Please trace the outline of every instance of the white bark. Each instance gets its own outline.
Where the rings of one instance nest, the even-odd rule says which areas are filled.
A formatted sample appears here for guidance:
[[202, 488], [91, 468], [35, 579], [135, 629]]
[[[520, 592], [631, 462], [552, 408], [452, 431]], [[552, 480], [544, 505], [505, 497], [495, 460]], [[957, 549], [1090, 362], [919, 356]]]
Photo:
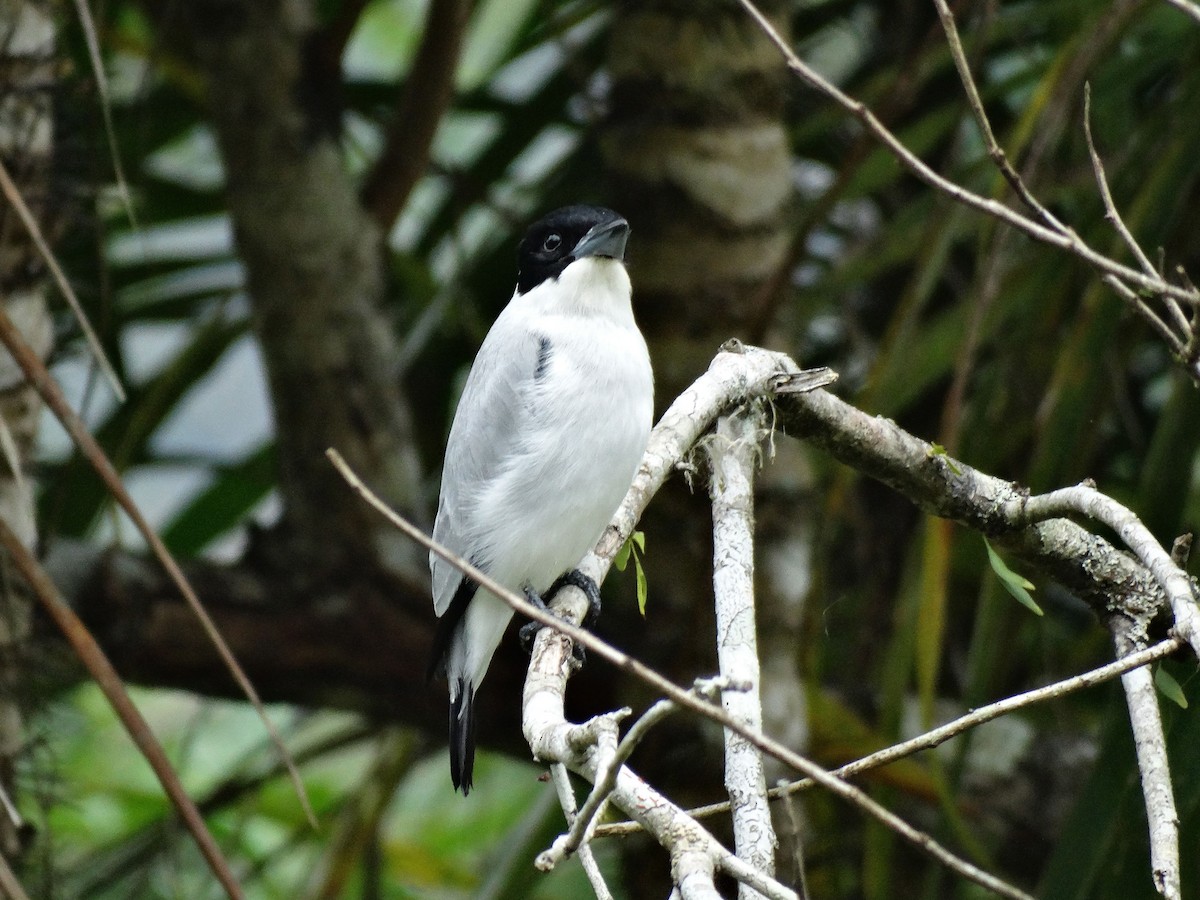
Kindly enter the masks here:
[[1152, 877], [1157, 891], [1168, 900], [1177, 900], [1181, 897], [1178, 820], [1167, 757], [1160, 711], [1152, 674], [1148, 667], [1141, 667], [1123, 675], [1121, 679], [1126, 695], [1143, 793], [1148, 816]]
[[[1174, 797], [1159, 701], [1149, 665], [1127, 671], [1121, 677], [1126, 699], [1147, 816], [1152, 880], [1158, 893], [1168, 900], [1181, 900], [1181, 882], [1179, 840], [1179, 819]], [[1118, 658], [1145, 650], [1144, 625], [1124, 616], [1114, 616], [1110, 623]]]
[[[761, 677], [757, 643], [754, 589], [753, 475], [761, 452], [760, 443], [765, 433], [762, 410], [751, 404], [719, 419], [715, 435], [705, 443], [712, 469], [710, 490], [713, 506], [714, 540], [714, 583], [718, 661], [722, 677], [746, 686], [749, 690], [727, 690], [722, 693], [722, 706], [732, 717], [757, 731], [762, 730]], [[771, 820], [762, 752], [743, 737], [725, 729], [725, 785], [731, 801], [735, 851], [740, 859], [773, 876], [777, 841]], [[739, 886], [739, 896], [745, 900], [761, 896], [744, 884]]]

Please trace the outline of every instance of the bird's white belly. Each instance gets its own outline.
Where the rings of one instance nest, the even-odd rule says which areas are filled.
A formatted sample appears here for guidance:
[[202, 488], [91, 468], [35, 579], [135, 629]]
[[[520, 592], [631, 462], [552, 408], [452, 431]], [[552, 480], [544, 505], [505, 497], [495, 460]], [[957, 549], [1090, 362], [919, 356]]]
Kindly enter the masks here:
[[499, 581], [518, 590], [527, 584], [542, 592], [560, 575], [575, 564], [592, 548], [626, 493], [645, 448], [650, 420], [649, 404], [628, 399], [638, 394], [627, 390], [574, 390], [572, 383], [594, 379], [595, 358], [578, 365], [574, 360], [554, 360], [554, 389], [537, 398], [539, 418], [556, 426], [540, 429], [482, 498], [479, 513], [484, 532], [494, 536], [489, 554], [490, 570]]
[[[535, 428], [519, 452], [506, 462], [478, 499], [474, 519], [478, 535], [489, 536], [480, 546], [483, 565], [497, 581], [518, 592], [527, 586], [541, 594], [594, 546], [629, 488], [646, 446], [652, 414], [651, 376], [640, 335], [622, 332], [590, 345], [605, 347], [608, 352], [576, 354], [567, 342], [555, 344], [544, 386], [531, 400], [538, 419], [547, 427]], [[466, 613], [471, 658], [464, 661], [466, 670], [480, 680], [512, 614], [507, 605], [481, 590]]]

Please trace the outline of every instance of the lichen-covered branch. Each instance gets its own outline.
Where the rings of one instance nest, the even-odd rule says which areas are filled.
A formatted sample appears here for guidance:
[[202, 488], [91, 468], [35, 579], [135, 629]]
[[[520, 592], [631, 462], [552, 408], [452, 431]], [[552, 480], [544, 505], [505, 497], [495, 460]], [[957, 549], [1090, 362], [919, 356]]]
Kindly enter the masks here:
[[[721, 698], [723, 707], [734, 718], [757, 731], [763, 728], [760, 666], [757, 639], [754, 584], [754, 472], [759, 461], [766, 428], [761, 404], [748, 404], [719, 419], [715, 433], [704, 442], [711, 468], [710, 489], [713, 512], [714, 558], [714, 587], [718, 665], [722, 678], [745, 683], [749, 690], [724, 691]], [[731, 801], [735, 850], [740, 858], [769, 874], [773, 874], [777, 841], [771, 819], [762, 752], [739, 734], [725, 730], [725, 786]], [[744, 898], [757, 897], [744, 884], [738, 894]]]

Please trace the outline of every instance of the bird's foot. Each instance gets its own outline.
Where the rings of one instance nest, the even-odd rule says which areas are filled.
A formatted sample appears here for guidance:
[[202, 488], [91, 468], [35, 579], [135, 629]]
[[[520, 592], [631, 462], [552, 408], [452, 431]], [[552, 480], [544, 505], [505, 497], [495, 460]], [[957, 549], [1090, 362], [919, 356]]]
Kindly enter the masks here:
[[[526, 653], [532, 655], [533, 641], [543, 625], [535, 620], [527, 623], [520, 628], [518, 633], [521, 646]], [[550, 609], [539, 593], [527, 585], [522, 589], [526, 599], [535, 607], [545, 612], [550, 612]]]
[[[564, 586], [571, 585], [581, 590], [587, 598], [589, 607], [583, 623], [583, 627], [590, 627], [597, 619], [601, 610], [601, 600], [598, 586], [594, 579], [573, 568], [558, 578], [545, 593], [551, 600]], [[531, 653], [534, 637], [543, 626], [539, 622], [531, 621], [519, 629], [519, 637], [522, 646], [527, 653]], [[530, 587], [526, 586], [523, 591], [531, 604], [545, 611], [550, 611], [546, 601]], [[573, 655], [581, 665], [586, 661], [586, 654], [584, 648], [577, 643], [573, 645]]]
[[572, 569], [562, 575], [554, 582], [546, 593], [551, 599], [564, 587], [568, 585], [574, 586], [583, 592], [588, 600], [589, 608], [582, 624], [584, 628], [589, 628], [596, 622], [601, 612], [601, 600], [600, 591], [595, 580], [576, 569]]

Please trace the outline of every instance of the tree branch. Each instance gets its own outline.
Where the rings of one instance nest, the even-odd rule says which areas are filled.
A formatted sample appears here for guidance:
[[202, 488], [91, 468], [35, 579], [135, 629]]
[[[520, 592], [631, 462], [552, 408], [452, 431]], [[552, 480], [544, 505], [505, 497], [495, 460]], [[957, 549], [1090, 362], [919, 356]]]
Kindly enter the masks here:
[[[1171, 637], [1141, 651], [1127, 654], [1108, 664], [1061, 681], [996, 701], [974, 710], [915, 737], [879, 750], [832, 770], [832, 774], [846, 778], [892, 763], [925, 750], [934, 748], [984, 723], [1034, 704], [1060, 698], [1076, 691], [1103, 683], [1174, 654], [1186, 644], [1179, 637]], [[769, 795], [772, 800], [786, 797], [816, 787], [816, 781], [804, 778], [788, 783], [782, 783], [770, 789]], [[595, 837], [624, 836], [638, 832], [642, 828], [635, 822], [619, 822], [599, 826], [595, 831]], [[729, 801], [723, 801], [687, 810], [697, 819], [730, 811]]]
[[[1179, 821], [1170, 774], [1165, 737], [1157, 693], [1150, 668], [1143, 666], [1124, 673], [1121, 677], [1128, 708], [1148, 821], [1152, 880], [1158, 893], [1169, 900], [1181, 900], [1181, 885], [1179, 846]], [[1144, 628], [1137, 626], [1128, 616], [1118, 615], [1109, 620], [1118, 657], [1145, 650]]]
[[1027, 493], [1017, 485], [980, 472], [964, 462], [941, 453], [933, 445], [902, 430], [891, 420], [867, 414], [822, 391], [780, 398], [777, 405], [780, 424], [789, 433], [813, 444], [854, 469], [889, 486], [925, 512], [951, 520], [983, 534], [1064, 585], [1100, 613], [1110, 606], [1166, 611], [1167, 597], [1151, 572], [1100, 537], [1063, 518], [1031, 524], [1011, 512], [1026, 500]]
[[1166, 282], [1160, 275], [1150, 276], [1121, 264], [1091, 248], [1070, 227], [1064, 232], [1039, 223], [996, 201], [976, 194], [940, 175], [918, 157], [863, 104], [847, 95], [799, 58], [770, 22], [750, 0], [739, 1], [782, 53], [789, 68], [807, 84], [854, 116], [918, 179], [954, 200], [1012, 226], [1032, 238], [1070, 253], [1103, 274], [1113, 275], [1140, 288], [1177, 299], [1193, 306], [1200, 303], [1200, 293]]
[[363, 209], [345, 169], [339, 138], [323, 126], [321, 100], [306, 83], [305, 53], [314, 30], [311, 5], [280, 0], [200, 0], [171, 9], [184, 21], [162, 23], [164, 39], [185, 40], [207, 78], [211, 113], [225, 168], [229, 207], [240, 256], [245, 264], [254, 325], [265, 359], [276, 427], [286, 525], [314, 570], [342, 551], [338, 541], [355, 541], [364, 556], [375, 555], [394, 571], [420, 572], [425, 566], [410, 547], [372, 517], [345, 490], [322, 456], [325, 447], [336, 443], [354, 466], [396, 505], [422, 514], [424, 498], [410, 415], [394, 374], [398, 345], [390, 318], [384, 312], [384, 260], [380, 228]]
[[383, 149], [367, 177], [362, 188], [362, 202], [383, 233], [388, 232], [403, 209], [411, 192], [427, 169], [432, 145], [438, 127], [454, 96], [454, 79], [463, 38], [471, 7], [469, 0], [432, 0], [429, 7], [422, 41], [387, 129]]
[[[714, 432], [704, 443], [711, 469], [710, 492], [712, 503], [714, 551], [714, 587], [718, 665], [722, 677], [733, 682], [744, 682], [749, 689], [722, 692], [721, 704], [729, 714], [752, 729], [763, 730], [761, 675], [757, 640], [754, 586], [754, 473], [761, 457], [761, 442], [767, 433], [761, 404], [747, 404], [720, 418]], [[735, 850], [739, 858], [772, 876], [775, 871], [775, 851], [778, 844], [771, 819], [762, 754], [757, 747], [733, 732], [725, 730], [725, 784], [732, 806]], [[759, 896], [742, 885], [738, 895], [745, 900]]]
[[[564, 765], [553, 765], [551, 769], [551, 776], [572, 835], [579, 831], [579, 843], [569, 852], [577, 852], [587, 877], [597, 900], [612, 900], [612, 896], [595, 859], [592, 849], [583, 836], [588, 830], [589, 821], [581, 818], [581, 812], [576, 808], [574, 792], [570, 780], [570, 776]], [[548, 868], [543, 865], [544, 852], [534, 864], [540, 869]]]

